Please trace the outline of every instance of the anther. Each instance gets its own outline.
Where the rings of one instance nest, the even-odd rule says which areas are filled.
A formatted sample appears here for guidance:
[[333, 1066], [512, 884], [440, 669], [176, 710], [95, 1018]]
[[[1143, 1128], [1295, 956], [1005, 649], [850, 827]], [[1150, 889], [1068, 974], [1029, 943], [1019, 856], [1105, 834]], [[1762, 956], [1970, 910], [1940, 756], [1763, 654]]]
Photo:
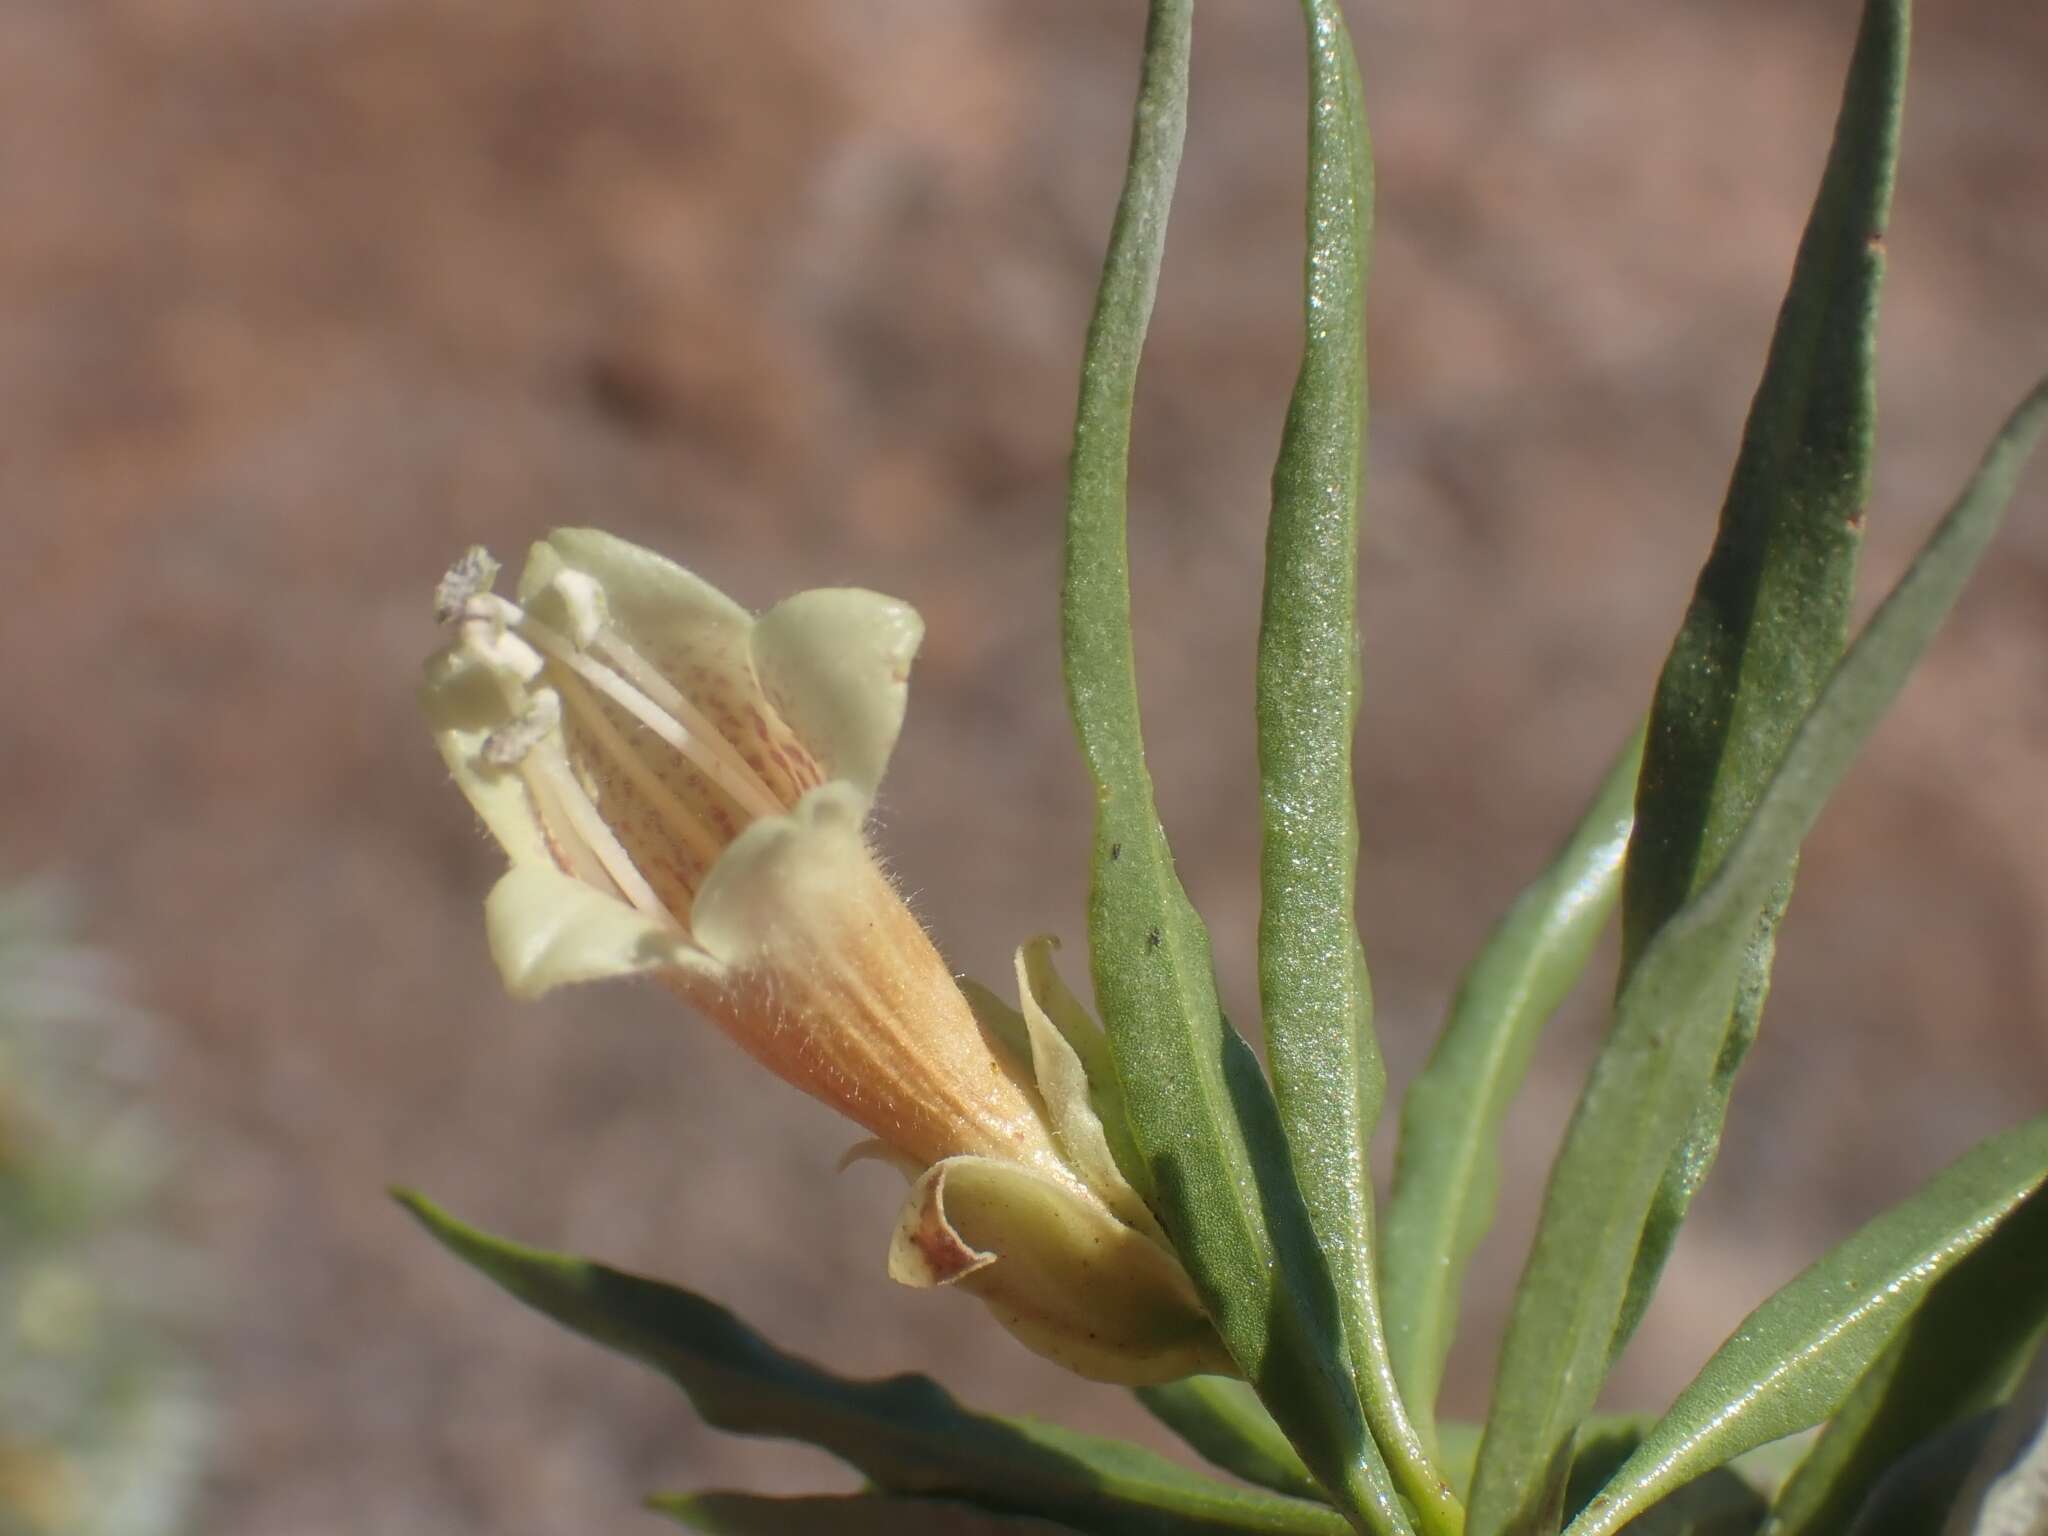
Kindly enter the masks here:
[[473, 600], [460, 622], [460, 645], [463, 653], [498, 676], [522, 686], [532, 683], [544, 669], [544, 659], [536, 648], [504, 628], [492, 614], [476, 612]]
[[562, 570], [548, 583], [560, 600], [568, 621], [568, 636], [579, 649], [588, 649], [608, 622], [607, 606], [602, 588], [594, 578], [580, 571]]
[[437, 586], [434, 595], [434, 612], [437, 623], [448, 624], [462, 617], [470, 599], [490, 590], [501, 567], [483, 546], [472, 546], [450, 567]]
[[502, 768], [519, 764], [542, 741], [559, 726], [562, 714], [560, 695], [553, 689], [535, 690], [526, 711], [516, 719], [491, 731], [481, 744], [480, 755], [486, 764]]

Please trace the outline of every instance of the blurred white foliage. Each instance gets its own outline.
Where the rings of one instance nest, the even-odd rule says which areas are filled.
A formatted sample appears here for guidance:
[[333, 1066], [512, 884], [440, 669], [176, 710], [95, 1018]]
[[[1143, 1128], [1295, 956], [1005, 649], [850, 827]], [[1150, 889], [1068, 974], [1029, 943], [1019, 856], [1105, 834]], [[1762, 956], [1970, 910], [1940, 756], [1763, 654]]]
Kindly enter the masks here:
[[0, 1536], [167, 1536], [188, 1529], [205, 1439], [205, 1417], [196, 1380], [172, 1343], [179, 1306], [164, 1284], [180, 1272], [167, 1238], [152, 1229], [150, 1203], [165, 1153], [143, 1105], [153, 1021], [121, 1001], [108, 957], [72, 941], [64, 903], [46, 887], [0, 889]]

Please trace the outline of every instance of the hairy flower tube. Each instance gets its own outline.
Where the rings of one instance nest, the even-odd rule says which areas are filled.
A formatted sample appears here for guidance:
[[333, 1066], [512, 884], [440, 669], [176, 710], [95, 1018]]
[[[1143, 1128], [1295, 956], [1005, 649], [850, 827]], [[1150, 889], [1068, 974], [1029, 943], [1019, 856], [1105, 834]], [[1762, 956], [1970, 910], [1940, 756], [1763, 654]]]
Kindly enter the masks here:
[[913, 1180], [888, 1253], [890, 1274], [912, 1286], [955, 1284], [979, 1296], [1025, 1345], [1095, 1379], [1141, 1384], [1231, 1366], [1185, 1272], [1110, 1150], [1120, 1118], [1099, 1029], [1053, 973], [1046, 940], [1018, 953], [1021, 1013], [956, 980], [883, 871], [863, 832], [867, 812], [900, 728], [922, 622], [904, 603], [844, 588], [799, 593], [757, 618], [669, 560], [600, 532], [564, 529], [534, 547], [513, 600], [494, 593], [496, 563], [474, 549], [442, 580], [435, 607], [453, 639], [429, 661], [424, 703], [450, 771], [511, 862], [485, 903], [489, 946], [510, 992], [529, 998], [566, 983], [633, 974], [656, 976], [775, 1074], [855, 1121], [872, 1137], [851, 1155], [883, 1157]]

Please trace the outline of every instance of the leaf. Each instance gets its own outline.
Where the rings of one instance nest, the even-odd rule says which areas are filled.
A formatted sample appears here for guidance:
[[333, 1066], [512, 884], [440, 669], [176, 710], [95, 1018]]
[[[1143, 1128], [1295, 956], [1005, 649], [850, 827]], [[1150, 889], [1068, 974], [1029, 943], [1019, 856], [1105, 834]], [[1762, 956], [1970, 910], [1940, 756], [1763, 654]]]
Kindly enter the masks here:
[[1373, 1032], [1370, 990], [1355, 921], [1358, 830], [1352, 784], [1352, 753], [1360, 690], [1356, 597], [1364, 391], [1363, 286], [1371, 217], [1371, 167], [1358, 118], [1350, 43], [1335, 5], [1307, 0], [1310, 76], [1308, 224], [1304, 349], [1273, 480], [1256, 695], [1261, 817], [1260, 997], [1277, 1102], [1300, 1184], [1341, 1294], [1368, 1296], [1373, 1217], [1367, 1149], [1384, 1098], [1385, 1072]]
[[1597, 1397], [1620, 1313], [1634, 1245], [1662, 1172], [1713, 1070], [1758, 907], [1945, 617], [1996, 528], [2028, 452], [2048, 415], [2048, 379], [2010, 417], [1973, 479], [1834, 673], [1715, 876], [1653, 939], [1618, 1000], [1611, 1033], [1591, 1072], [1551, 1177], [1533, 1249], [1515, 1298], [1471, 1502], [1471, 1536], [1537, 1531], [1553, 1520], [1573, 1430]]
[[[1867, 0], [1831, 151], [1798, 252], [1710, 554], [1653, 699], [1623, 900], [1623, 979], [1631, 972], [1650, 939], [1713, 872], [1749, 815], [1842, 649], [1849, 621], [1874, 441], [1876, 329], [1908, 54], [1908, 0]], [[1715, 1071], [1684, 1140], [1672, 1156], [1646, 1223], [1613, 1351], [1618, 1354], [1642, 1317], [1689, 1204], [1715, 1159], [1734, 1076], [1757, 1031], [1795, 860], [1788, 858], [1781, 883], [1759, 900], [1752, 945]]]
[[1129, 163], [1084, 355], [1068, 497], [1062, 600], [1063, 657], [1071, 712], [1097, 798], [1089, 914], [1092, 976], [1141, 1168], [1137, 1183], [1163, 1221], [1234, 1358], [1323, 1484], [1379, 1531], [1403, 1531], [1407, 1523], [1368, 1433], [1345, 1360], [1336, 1294], [1293, 1175], [1270, 1092], [1251, 1050], [1223, 1017], [1215, 988], [1208, 937], [1178, 880], [1156, 808], [1142, 743], [1132, 647], [1125, 519], [1131, 413], [1141, 347], [1156, 288], [1170, 198], [1184, 131], [1191, 0], [1152, 0]]
[[1261, 1004], [1276, 1099], [1297, 1179], [1334, 1283], [1352, 1368], [1370, 1432], [1423, 1531], [1457, 1530], [1463, 1516], [1406, 1414], [1388, 1355], [1374, 1272], [1374, 1194], [1367, 1150], [1385, 1097], [1385, 1071], [1373, 1030], [1369, 980], [1355, 921], [1358, 836], [1351, 766], [1360, 690], [1356, 610], [1358, 526], [1366, 402], [1363, 318], [1372, 215], [1372, 164], [1354, 50], [1336, 0], [1303, 0], [1309, 79], [1303, 353], [1273, 477], [1256, 690], [1262, 838], [1259, 967]]
[[[1652, 1420], [1640, 1415], [1596, 1415], [1581, 1426], [1567, 1483], [1565, 1509], [1574, 1512], [1603, 1486], [1641, 1441]], [[1441, 1453], [1439, 1462], [1457, 1490], [1469, 1490], [1484, 1426], [1468, 1421], [1445, 1421], [1440, 1427]]]
[[1280, 1536], [1346, 1536], [1346, 1523], [1329, 1508], [1226, 1485], [1185, 1470], [1141, 1448], [1033, 1421], [1006, 1419], [967, 1411], [930, 1378], [911, 1374], [864, 1382], [836, 1376], [775, 1348], [722, 1307], [686, 1291], [597, 1264], [514, 1245], [467, 1226], [413, 1193], [396, 1196], [444, 1246], [516, 1298], [575, 1332], [647, 1364], [678, 1383], [707, 1423], [730, 1432], [801, 1440], [839, 1456], [885, 1492], [966, 1500], [994, 1511], [1041, 1516], [1099, 1536], [1204, 1536], [1208, 1533], [1257, 1532]]
[[1715, 1164], [1736, 1076], [1758, 1034], [1775, 957], [1777, 929], [1789, 902], [1796, 853], [1782, 882], [1765, 897], [1737, 981], [1719, 1051], [1711, 1073], [1694, 1106], [1689, 1126], [1666, 1166], [1642, 1231], [1609, 1358], [1618, 1359], [1645, 1316], [1691, 1203]]
[[[1765, 1512], [1774, 1467], [1753, 1465], [1763, 1456], [1744, 1459], [1682, 1490], [1639, 1518], [1628, 1536], [1672, 1536], [1685, 1531], [1754, 1531]], [[1641, 1415], [1594, 1416], [1580, 1427], [1562, 1508], [1573, 1515], [1594, 1497], [1641, 1442], [1652, 1421]], [[1480, 1426], [1453, 1422], [1443, 1425], [1444, 1443], [1455, 1486], [1469, 1486], [1472, 1464], [1477, 1452]]]
[[1672, 1493], [1639, 1516], [1631, 1525], [1631, 1536], [1754, 1536], [1768, 1508], [1763, 1495], [1728, 1468], [1720, 1468]]
[[1780, 1495], [1772, 1511], [1769, 1536], [1843, 1536], [1880, 1478], [1916, 1445], [1950, 1426], [1994, 1407], [2007, 1395], [2032, 1345], [2048, 1322], [2048, 1190], [2036, 1189], [1988, 1238], [1933, 1284], [1880, 1357], [1860, 1378]]
[[649, 1507], [706, 1536], [1061, 1536], [1073, 1529], [1034, 1517], [998, 1513], [963, 1502], [872, 1494], [783, 1498], [722, 1491], [654, 1498]]
[[1293, 1496], [1320, 1500], [1327, 1497], [1248, 1385], [1232, 1378], [1199, 1374], [1165, 1385], [1138, 1388], [1134, 1393], [1143, 1406], [1207, 1460], [1243, 1480]]
[[[2048, 1114], [1981, 1144], [1912, 1197], [1870, 1223], [1761, 1305], [1714, 1355], [1603, 1492], [1571, 1526], [1570, 1536], [1600, 1536], [1613, 1532], [1661, 1497], [1749, 1449], [1822, 1422], [1838, 1411], [1938, 1279], [1984, 1245], [2048, 1176]], [[2018, 1228], [2024, 1240], [2039, 1241], [2041, 1219], [2036, 1211]]]
[[1500, 1125], [1528, 1072], [1538, 1035], [1582, 974], [1618, 894], [1641, 749], [1640, 730], [1610, 768], [1591, 805], [1543, 873], [1518, 897], [1464, 976], [1430, 1060], [1404, 1096], [1395, 1180], [1379, 1256], [1394, 1369], [1426, 1443], [1435, 1442], [1434, 1411], [1455, 1330], [1465, 1272], [1495, 1213], [1500, 1179]]
[[1995, 1425], [1996, 1413], [1986, 1413], [1945, 1430], [1915, 1448], [1883, 1475], [1851, 1529], [1851, 1536], [1933, 1536], [1942, 1529]]
[[1942, 1536], [2037, 1536], [2048, 1527], [2048, 1349], [2038, 1351], [2010, 1403], [1998, 1414], [1957, 1498]]

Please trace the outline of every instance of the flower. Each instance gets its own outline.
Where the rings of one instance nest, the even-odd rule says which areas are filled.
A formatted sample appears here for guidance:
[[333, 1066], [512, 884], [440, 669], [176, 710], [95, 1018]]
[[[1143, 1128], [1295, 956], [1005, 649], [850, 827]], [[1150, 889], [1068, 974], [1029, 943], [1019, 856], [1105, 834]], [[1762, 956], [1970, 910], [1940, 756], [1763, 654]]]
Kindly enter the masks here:
[[1046, 940], [1018, 952], [1021, 1013], [956, 980], [883, 871], [864, 835], [864, 821], [900, 727], [922, 622], [904, 603], [848, 588], [799, 593], [757, 618], [663, 557], [594, 530], [561, 530], [534, 547], [512, 601], [493, 593], [497, 564], [473, 549], [442, 580], [435, 609], [454, 637], [429, 663], [424, 703], [445, 761], [512, 864], [485, 901], [489, 946], [511, 993], [530, 998], [562, 984], [637, 973], [658, 977], [775, 1074], [849, 1117], [873, 1137], [850, 1154], [887, 1159], [914, 1181], [888, 1255], [891, 1275], [912, 1286], [955, 1284], [981, 1297], [1022, 1342], [1090, 1377], [1136, 1383], [1231, 1368], [1182, 1266], [1110, 1151], [1110, 1128], [1122, 1124], [1100, 1030], [1052, 972]]

